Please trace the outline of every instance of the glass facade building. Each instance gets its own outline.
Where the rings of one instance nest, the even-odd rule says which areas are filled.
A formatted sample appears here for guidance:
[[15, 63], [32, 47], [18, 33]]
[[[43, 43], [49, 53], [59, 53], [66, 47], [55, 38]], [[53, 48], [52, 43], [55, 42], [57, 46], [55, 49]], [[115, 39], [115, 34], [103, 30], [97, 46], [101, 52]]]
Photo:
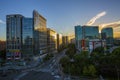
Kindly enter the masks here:
[[98, 26], [83, 26], [85, 31], [85, 38], [86, 40], [89, 39], [87, 40], [92, 39], [99, 39], [99, 31]]
[[82, 33], [83, 27], [81, 26], [75, 26], [75, 38], [76, 42], [75, 40], [76, 46], [77, 49], [81, 49], [81, 41], [83, 37], [82, 35], [83, 31]]
[[98, 26], [83, 26], [84, 28], [84, 32], [82, 33], [86, 33], [83, 35], [85, 35], [84, 40], [85, 38], [85, 43], [87, 44], [85, 44], [88, 48], [89, 44], [89, 40], [96, 39], [100, 39], [99, 31]]
[[[102, 39], [105, 39], [106, 40], [106, 44], [109, 45], [113, 45], [114, 40], [113, 39], [113, 28], [109, 27], [107, 28], [103, 28], [101, 31], [101, 35]], [[103, 34], [104, 34], [104, 35], [103, 36]]]
[[7, 47], [6, 52], [6, 58], [9, 59], [20, 59], [21, 57], [21, 49], [22, 37], [21, 39], [22, 33], [22, 20], [23, 16], [18, 14], [14, 15], [7, 15], [6, 18], [6, 26], [7, 24], [6, 29], [6, 45], [7, 45], [6, 49]]
[[29, 58], [33, 56], [33, 19], [31, 18], [23, 18], [22, 21], [22, 55], [23, 57], [28, 59]]
[[81, 49], [83, 47], [81, 46], [88, 47], [89, 45], [89, 40], [94, 39], [99, 39], [99, 33], [98, 26], [83, 26], [77, 25], [79, 26], [75, 26], [75, 35], [76, 45], [77, 49]]
[[46, 23], [46, 19], [42, 16], [36, 11], [34, 9], [33, 13], [33, 17], [34, 31], [34, 46], [35, 54], [40, 54], [38, 53], [43, 54], [47, 53], [47, 32]]
[[[42, 55], [48, 53], [47, 48], [48, 48], [47, 45], [47, 33], [46, 22], [47, 20], [36, 11], [34, 9], [33, 14], [33, 18], [27, 18], [19, 14], [7, 15], [6, 18], [6, 25], [7, 23], [6, 32], [6, 42], [7, 46], [5, 47], [7, 47], [6, 52], [6, 58], [9, 59], [27, 59], [27, 60], [35, 57], [36, 56]], [[50, 47], [53, 46], [51, 47], [56, 47], [55, 43], [52, 42], [54, 41], [53, 38], [54, 34], [56, 36], [55, 32], [51, 30], [50, 31], [49, 33], [50, 37], [49, 35], [50, 43]]]

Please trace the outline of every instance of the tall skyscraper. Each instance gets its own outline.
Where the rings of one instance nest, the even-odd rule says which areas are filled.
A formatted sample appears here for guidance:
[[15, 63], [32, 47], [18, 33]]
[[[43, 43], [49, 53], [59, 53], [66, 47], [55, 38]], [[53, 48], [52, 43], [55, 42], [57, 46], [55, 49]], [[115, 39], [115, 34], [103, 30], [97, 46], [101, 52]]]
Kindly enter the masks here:
[[77, 25], [79, 26], [75, 26], [75, 34], [76, 46], [78, 50], [80, 50], [89, 46], [89, 40], [94, 39], [99, 39], [99, 35], [98, 26], [83, 26]]
[[33, 25], [33, 19], [31, 18], [25, 18], [25, 16], [22, 20], [22, 57], [23, 55], [24, 59], [27, 59], [32, 58], [33, 54], [33, 48], [34, 50], [33, 45], [33, 30], [34, 32], [33, 28], [34, 30]]
[[20, 59], [21, 57], [21, 51], [22, 37], [21, 38], [22, 34], [22, 20], [23, 16], [19, 14], [14, 14], [16, 15], [7, 15], [6, 18], [6, 26], [7, 24], [6, 31], [6, 41], [7, 45], [6, 54], [7, 59]]
[[34, 9], [33, 13], [33, 17], [34, 31], [34, 46], [35, 50], [34, 48], [35, 52], [34, 50], [35, 54], [43, 54], [47, 53], [47, 33], [46, 22], [47, 20], [36, 11]]
[[[109, 46], [113, 45], [114, 40], [113, 37], [113, 28], [109, 27], [107, 28], [103, 28], [101, 31], [101, 37], [106, 40], [106, 44]], [[103, 34], [104, 34], [104, 35], [103, 36]]]
[[[19, 14], [9, 15], [6, 16], [7, 25], [6, 32], [7, 30], [6, 36], [6, 40], [7, 48], [6, 53], [7, 51], [6, 55], [7, 59], [14, 59], [12, 60], [21, 59], [28, 60], [36, 56], [44, 55], [44, 54], [48, 53], [47, 40], [47, 33], [46, 22], [47, 20], [36, 11], [34, 9], [33, 14], [33, 18], [27, 18]], [[53, 47], [54, 49], [57, 48], [54, 42], [56, 37], [54, 36], [57, 36], [55, 31], [54, 31], [50, 29], [51, 30], [48, 30], [49, 37], [48, 37], [50, 44], [49, 46], [52, 51]]]

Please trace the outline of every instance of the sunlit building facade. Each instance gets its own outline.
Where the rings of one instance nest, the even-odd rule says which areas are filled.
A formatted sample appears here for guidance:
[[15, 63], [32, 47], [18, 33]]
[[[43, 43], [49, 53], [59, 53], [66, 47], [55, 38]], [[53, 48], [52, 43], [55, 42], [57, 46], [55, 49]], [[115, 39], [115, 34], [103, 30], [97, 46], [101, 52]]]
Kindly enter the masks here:
[[47, 28], [47, 41], [48, 53], [56, 53], [57, 51], [57, 35], [56, 31], [53, 30], [49, 28]]
[[70, 41], [69, 42], [69, 37], [67, 36], [62, 36], [62, 44], [64, 45], [68, 45]]
[[[9, 15], [6, 16], [6, 26], [7, 24], [6, 31], [6, 46], [7, 44], [6, 49], [7, 47], [6, 52], [6, 58], [9, 60], [20, 60], [20, 59], [24, 60], [28, 59], [26, 60], [33, 58], [37, 56], [37, 57], [41, 56], [46, 55], [46, 53], [50, 52], [57, 49], [57, 34], [54, 30], [50, 29], [47, 30], [46, 26], [46, 22], [47, 20], [36, 11], [34, 9], [33, 14], [33, 18], [27, 18], [19, 14]], [[59, 35], [59, 39], [60, 39], [58, 43], [59, 43], [59, 45], [63, 44], [61, 43], [62, 39], [62, 36]], [[48, 38], [47, 36], [48, 34]], [[49, 51], [48, 49], [49, 47]]]
[[34, 33], [34, 48], [35, 52], [34, 50], [35, 54], [43, 54], [47, 53], [47, 33], [46, 22], [47, 20], [36, 11], [34, 9], [33, 14], [33, 19]]
[[59, 49], [61, 47], [62, 43], [62, 34], [57, 34], [57, 49]]

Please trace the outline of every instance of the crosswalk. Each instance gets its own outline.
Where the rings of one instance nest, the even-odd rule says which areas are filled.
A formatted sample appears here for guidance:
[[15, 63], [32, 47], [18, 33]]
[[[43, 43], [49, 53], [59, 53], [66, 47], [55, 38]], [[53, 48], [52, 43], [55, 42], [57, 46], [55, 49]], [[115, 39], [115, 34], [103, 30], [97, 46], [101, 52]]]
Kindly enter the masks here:
[[23, 73], [16, 77], [14, 80], [18, 80], [24, 76], [28, 74], [28, 72], [24, 72], [26, 73]]

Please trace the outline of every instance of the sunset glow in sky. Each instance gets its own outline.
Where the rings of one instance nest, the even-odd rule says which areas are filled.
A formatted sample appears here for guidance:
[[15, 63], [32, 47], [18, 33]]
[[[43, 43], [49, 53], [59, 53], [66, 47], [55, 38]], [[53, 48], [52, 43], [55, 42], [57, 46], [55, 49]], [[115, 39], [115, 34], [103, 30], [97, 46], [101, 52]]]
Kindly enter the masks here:
[[[26, 17], [32, 17], [32, 12], [34, 9], [36, 10], [47, 19], [47, 27], [56, 30], [56, 32], [61, 33], [65, 35], [69, 35], [74, 33], [74, 26], [79, 25], [84, 25], [92, 19], [93, 17], [102, 12], [105, 11], [105, 15], [95, 21], [95, 23], [91, 25], [99, 25], [109, 23], [116, 22], [120, 21], [120, 0], [84, 0], [0, 0], [0, 40], [5, 40], [6, 34], [6, 15], [11, 14], [20, 14]], [[116, 29], [114, 29], [115, 33], [114, 37], [120, 37], [120, 25], [116, 25], [119, 27]]]

